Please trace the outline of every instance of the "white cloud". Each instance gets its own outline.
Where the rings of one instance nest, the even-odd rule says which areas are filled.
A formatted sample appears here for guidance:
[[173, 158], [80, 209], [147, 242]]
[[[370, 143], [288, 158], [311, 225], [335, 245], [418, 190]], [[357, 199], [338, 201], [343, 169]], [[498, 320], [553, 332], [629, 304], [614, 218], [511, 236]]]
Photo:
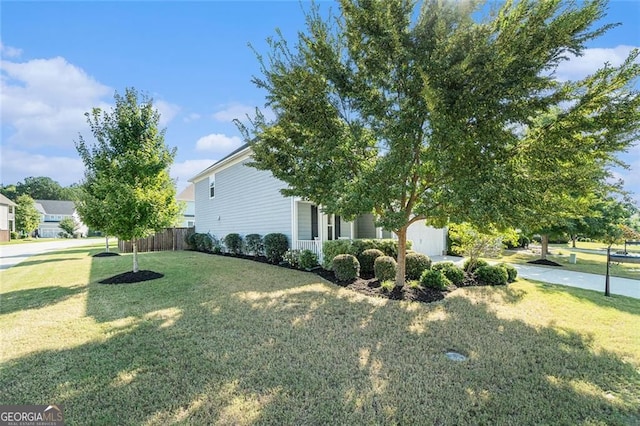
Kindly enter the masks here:
[[62, 56], [50, 59], [36, 59], [24, 62], [1, 61], [0, 100], [2, 104], [2, 124], [11, 127], [14, 131], [8, 140], [12, 145], [25, 147], [54, 146], [68, 147], [73, 146], [73, 140], [77, 139], [78, 132], [89, 133], [84, 113], [95, 107], [105, 108], [106, 104], [100, 99], [113, 92], [110, 88], [98, 82], [81, 69], [69, 63]]
[[161, 100], [157, 101], [154, 101], [153, 106], [159, 111], [160, 115], [159, 126], [164, 128], [169, 122], [173, 120], [180, 110], [180, 106]]
[[191, 113], [182, 120], [186, 123], [187, 123], [198, 120], [201, 118], [201, 115], [197, 113]]
[[247, 115], [251, 116], [255, 115], [255, 107], [239, 103], [232, 103], [225, 106], [221, 109], [213, 114], [213, 118], [218, 121], [225, 122], [230, 122], [235, 119], [238, 119], [242, 121], [246, 120]]
[[556, 70], [556, 75], [559, 80], [563, 81], [581, 79], [593, 73], [604, 66], [607, 62], [612, 66], [620, 66], [636, 46], [620, 45], [612, 48], [595, 48], [585, 49], [582, 56], [570, 56], [570, 59], [561, 63]]
[[4, 44], [0, 40], [0, 54], [3, 56], [11, 58], [19, 57], [22, 53], [22, 49], [15, 48]]
[[214, 164], [215, 160], [209, 159], [199, 159], [195, 160], [187, 160], [179, 163], [175, 163], [172, 165], [170, 173], [171, 177], [177, 181], [178, 192], [185, 188], [189, 184], [188, 180], [207, 168], [213, 164]]
[[48, 176], [62, 185], [67, 186], [73, 183], [79, 182], [84, 177], [84, 165], [80, 159], [61, 156], [52, 156], [32, 153], [3, 147], [0, 162], [3, 184], [16, 183], [22, 180], [27, 176]]
[[210, 134], [200, 138], [196, 143], [196, 150], [201, 151], [207, 151], [225, 154], [230, 152], [241, 145], [242, 145], [243, 141], [239, 136], [229, 136], [222, 134]]

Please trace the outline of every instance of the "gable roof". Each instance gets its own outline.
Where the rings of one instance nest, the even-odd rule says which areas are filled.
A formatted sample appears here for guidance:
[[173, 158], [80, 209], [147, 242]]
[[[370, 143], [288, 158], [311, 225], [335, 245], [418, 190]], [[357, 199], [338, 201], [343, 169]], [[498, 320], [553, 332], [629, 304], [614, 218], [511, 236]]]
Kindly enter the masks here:
[[51, 215], [51, 214], [60, 215], [73, 215], [75, 208], [75, 204], [73, 201], [55, 200], [35, 200], [35, 202], [41, 205], [45, 213]]
[[16, 206], [17, 204], [9, 199], [5, 196], [2, 194], [0, 194], [0, 205]]
[[187, 181], [194, 183], [199, 180], [209, 175], [217, 170], [221, 168], [225, 165], [240, 157], [249, 153], [251, 148], [249, 143], [246, 143], [241, 146], [223, 158], [196, 175]]
[[194, 201], [195, 199], [195, 185], [192, 183], [184, 189], [181, 193], [176, 196], [176, 199], [182, 201]]

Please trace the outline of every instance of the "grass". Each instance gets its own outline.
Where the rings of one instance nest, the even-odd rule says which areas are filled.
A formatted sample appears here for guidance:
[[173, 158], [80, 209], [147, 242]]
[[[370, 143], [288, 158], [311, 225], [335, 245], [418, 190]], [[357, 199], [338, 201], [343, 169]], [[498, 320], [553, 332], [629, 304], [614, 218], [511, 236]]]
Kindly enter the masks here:
[[[597, 250], [606, 250], [608, 244], [600, 242], [586, 242], [576, 241], [576, 249]], [[640, 245], [627, 245], [627, 252], [640, 252]], [[565, 248], [572, 248], [572, 244], [573, 243], [569, 242], [565, 244], [555, 244], [551, 245], [552, 247]], [[622, 244], [615, 244], [611, 246], [612, 251], [623, 250], [625, 246]]]
[[[562, 265], [564, 270], [604, 275], [606, 271], [606, 253], [602, 254], [594, 252], [589, 252], [575, 251], [567, 247], [559, 248], [553, 248], [552, 253], [546, 258]], [[640, 264], [612, 262], [610, 266], [610, 275], [618, 277], [634, 279], [640, 280]], [[529, 261], [539, 259], [541, 255], [523, 251], [517, 251], [505, 250], [503, 256], [498, 259], [490, 259], [511, 263], [523, 264]], [[573, 264], [569, 263], [569, 253], [575, 253], [577, 257], [577, 263]], [[534, 265], [536, 266], [545, 267], [544, 265]], [[558, 252], [563, 254], [557, 254]]]
[[[187, 252], [140, 254], [141, 267], [166, 274], [162, 279], [134, 285], [106, 286], [96, 282], [130, 268], [130, 255], [94, 259], [88, 255], [100, 250], [74, 250], [33, 257], [31, 264], [0, 272], [2, 280], [0, 311], [1, 348], [0, 361], [0, 386], [3, 404], [63, 404], [68, 424], [551, 424], [637, 424], [640, 420], [640, 342], [636, 327], [640, 320], [640, 301], [619, 296], [607, 298], [595, 292], [522, 281], [506, 287], [460, 288], [440, 303], [427, 305], [370, 298], [321, 281], [314, 275], [238, 259]], [[470, 357], [462, 363], [449, 361], [443, 353], [453, 349]]]
[[[9, 241], [0, 242], [0, 246], [7, 245], [18, 245], [28, 243], [42, 243], [63, 240], [67, 240], [64, 238], [24, 238], [20, 239], [13, 239]], [[104, 240], [104, 237], [88, 237], [88, 239]], [[117, 246], [117, 240], [113, 239], [115, 240]]]

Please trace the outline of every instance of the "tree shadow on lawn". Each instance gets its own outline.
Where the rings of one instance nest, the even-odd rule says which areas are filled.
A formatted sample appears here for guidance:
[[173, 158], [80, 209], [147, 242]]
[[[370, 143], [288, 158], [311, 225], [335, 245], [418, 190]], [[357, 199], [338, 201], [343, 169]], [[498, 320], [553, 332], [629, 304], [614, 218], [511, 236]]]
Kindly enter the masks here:
[[[87, 314], [101, 322], [105, 330], [104, 340], [57, 351], [44, 351], [3, 363], [0, 375], [4, 403], [23, 404], [35, 402], [64, 404], [68, 424], [164, 424], [173, 422], [242, 424], [261, 423], [290, 424], [475, 424], [502, 423], [521, 424], [601, 422], [608, 424], [631, 424], [640, 419], [637, 405], [640, 373], [613, 353], [593, 350], [582, 336], [571, 332], [532, 327], [521, 321], [498, 318], [487, 303], [454, 293], [443, 301], [429, 306], [367, 297], [317, 280], [316, 276], [240, 260], [184, 255], [181, 270], [162, 270], [148, 264], [144, 267], [165, 272], [165, 278], [143, 284], [153, 289], [153, 297], [137, 286], [99, 286], [93, 277], [88, 289]], [[470, 357], [460, 364], [447, 359], [443, 353], [451, 348]], [[198, 268], [204, 261], [216, 264]]]
[[40, 308], [61, 302], [72, 296], [81, 292], [85, 291], [84, 286], [63, 287], [61, 286], [50, 286], [48, 287], [41, 287], [18, 290], [12, 292], [4, 293], [0, 296], [1, 300], [0, 305], [0, 315], [3, 315], [23, 310]]

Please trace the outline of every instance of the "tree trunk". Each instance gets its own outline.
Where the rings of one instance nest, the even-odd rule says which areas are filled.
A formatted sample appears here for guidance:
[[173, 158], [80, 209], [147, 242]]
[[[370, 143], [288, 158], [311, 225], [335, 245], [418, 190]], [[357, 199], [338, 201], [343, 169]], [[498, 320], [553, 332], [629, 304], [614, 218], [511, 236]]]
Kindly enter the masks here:
[[138, 253], [137, 248], [137, 241], [135, 240], [132, 241], [133, 255], [133, 272], [135, 273], [139, 272], [139, 268], [137, 256]]
[[110, 252], [109, 243], [109, 239], [107, 235], [106, 238], [106, 251], [107, 253]]
[[544, 234], [542, 235], [541, 236], [541, 259], [546, 259], [548, 251], [549, 238], [548, 235]]
[[576, 245], [577, 235], [573, 235], [572, 238], [572, 248], [576, 248]]
[[407, 226], [406, 226], [396, 231], [395, 232], [398, 238], [397, 270], [396, 273], [395, 286], [400, 287], [404, 286], [405, 281], [406, 269], [406, 265], [405, 261], [406, 257], [406, 240]]

